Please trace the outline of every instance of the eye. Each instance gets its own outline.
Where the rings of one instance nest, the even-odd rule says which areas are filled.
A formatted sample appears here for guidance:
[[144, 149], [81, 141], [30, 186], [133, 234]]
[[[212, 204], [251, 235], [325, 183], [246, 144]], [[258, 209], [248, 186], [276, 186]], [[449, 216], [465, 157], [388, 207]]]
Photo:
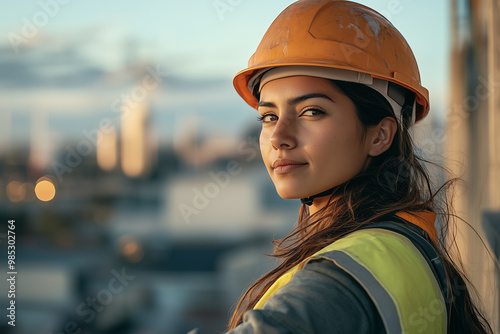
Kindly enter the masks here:
[[263, 123], [268, 123], [279, 120], [278, 119], [278, 117], [276, 115], [272, 114], [265, 114], [258, 117], [258, 120]]
[[326, 112], [318, 108], [310, 108], [305, 110], [299, 115], [302, 116], [313, 117], [317, 116], [321, 116], [325, 114], [326, 114]]

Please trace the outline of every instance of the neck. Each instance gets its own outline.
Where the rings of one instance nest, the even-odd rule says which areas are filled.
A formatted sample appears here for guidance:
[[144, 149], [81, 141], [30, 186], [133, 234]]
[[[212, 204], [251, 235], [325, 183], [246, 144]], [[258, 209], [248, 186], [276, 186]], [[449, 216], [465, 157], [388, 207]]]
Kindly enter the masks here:
[[[314, 198], [313, 202], [311, 206], [309, 206], [309, 211], [310, 215], [312, 215], [319, 211], [323, 208], [327, 206], [330, 199], [331, 195], [326, 195], [328, 196], [325, 196]], [[337, 200], [333, 198], [330, 204], [331, 206]]]

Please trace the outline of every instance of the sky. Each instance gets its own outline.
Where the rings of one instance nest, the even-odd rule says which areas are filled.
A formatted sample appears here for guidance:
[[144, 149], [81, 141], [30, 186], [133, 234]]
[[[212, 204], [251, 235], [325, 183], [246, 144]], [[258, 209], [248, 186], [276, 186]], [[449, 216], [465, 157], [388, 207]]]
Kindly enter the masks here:
[[[133, 0], [129, 1], [63, 0], [27, 0], [9, 2], [8, 8], [2, 11], [0, 23], [0, 114], [7, 112], [12, 125], [10, 136], [25, 136], [27, 119], [33, 120], [33, 113], [44, 114], [50, 121], [49, 128], [55, 132], [81, 132], [80, 126], [92, 127], [106, 113], [110, 113], [110, 106], [123, 91], [130, 90], [134, 83], [134, 77], [120, 72], [130, 64], [145, 64], [162, 69], [169, 79], [156, 96], [157, 109], [165, 109], [162, 103], [168, 100], [169, 111], [154, 116], [171, 135], [184, 116], [201, 115], [216, 128], [242, 129], [251, 111], [240, 99], [231, 86], [232, 77], [245, 66], [267, 28], [277, 15], [293, 1], [275, 0], [197, 0], [187, 1]], [[423, 85], [431, 91], [431, 117], [441, 117], [445, 108], [448, 73], [449, 25], [448, 0], [363, 0], [359, 2], [375, 9], [388, 18], [403, 34], [412, 48], [420, 67]], [[245, 116], [233, 115], [235, 108], [247, 109]]]

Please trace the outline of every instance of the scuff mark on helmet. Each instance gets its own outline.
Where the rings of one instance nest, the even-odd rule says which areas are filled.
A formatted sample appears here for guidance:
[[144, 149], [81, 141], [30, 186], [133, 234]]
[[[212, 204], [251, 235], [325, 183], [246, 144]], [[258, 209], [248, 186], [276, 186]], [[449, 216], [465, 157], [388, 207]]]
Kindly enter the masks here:
[[364, 36], [362, 32], [358, 26], [352, 23], [351, 23], [345, 28], [354, 28], [356, 31], [357, 39], [359, 40], [363, 40], [364, 38]]
[[371, 16], [365, 14], [364, 16], [363, 14], [363, 18], [367, 21], [374, 36], [377, 37], [379, 33], [381, 28], [380, 24], [376, 19]]

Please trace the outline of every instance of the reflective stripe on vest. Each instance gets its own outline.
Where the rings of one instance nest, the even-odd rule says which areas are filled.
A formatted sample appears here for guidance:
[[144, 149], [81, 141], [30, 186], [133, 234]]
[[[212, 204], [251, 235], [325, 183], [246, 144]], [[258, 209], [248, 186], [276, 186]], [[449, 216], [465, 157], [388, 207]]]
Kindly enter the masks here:
[[405, 237], [398, 233], [392, 231], [374, 228], [357, 231], [352, 233], [322, 249], [280, 277], [266, 292], [253, 309], [261, 309], [269, 298], [290, 281], [295, 273], [311, 260], [323, 258], [331, 261], [351, 275], [364, 289], [370, 297], [379, 312], [387, 333], [393, 334], [408, 333], [447, 333], [446, 306], [440, 288], [429, 266], [418, 249]]

